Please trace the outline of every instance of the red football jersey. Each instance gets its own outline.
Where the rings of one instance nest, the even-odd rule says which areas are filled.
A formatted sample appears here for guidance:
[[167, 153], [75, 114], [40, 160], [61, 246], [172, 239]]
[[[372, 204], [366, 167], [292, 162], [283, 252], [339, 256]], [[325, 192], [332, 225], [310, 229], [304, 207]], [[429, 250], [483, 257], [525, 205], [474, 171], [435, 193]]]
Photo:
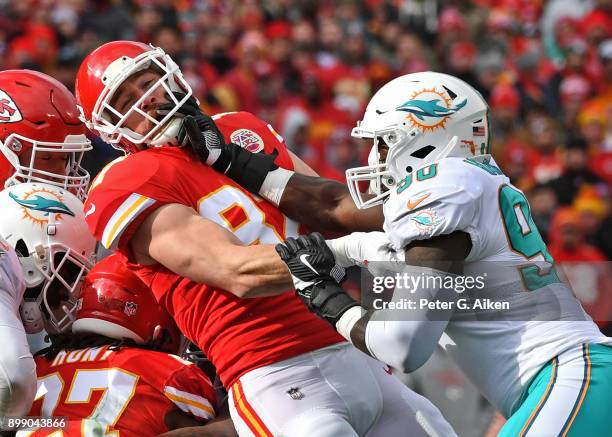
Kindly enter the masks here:
[[[60, 352], [52, 361], [40, 356], [36, 357], [38, 384], [36, 399], [30, 411], [29, 416], [55, 417], [64, 416], [69, 418], [68, 427], [62, 430], [65, 437], [87, 437], [95, 435], [109, 435], [116, 431], [123, 437], [153, 436], [168, 431], [163, 419], [169, 411], [180, 410], [204, 422], [214, 418], [215, 393], [209, 378], [196, 366], [173, 355], [136, 348], [123, 348], [114, 351], [105, 346]], [[47, 435], [48, 430], [41, 430], [33, 435]]]
[[[181, 148], [165, 147], [145, 150], [123, 158], [108, 166], [93, 183], [85, 207], [87, 220], [91, 231], [107, 248], [117, 248], [128, 256], [127, 243], [141, 222], [157, 208], [166, 204], [177, 203], [190, 206], [202, 216], [230, 230], [244, 244], [279, 243], [289, 236], [297, 236], [298, 224], [284, 216], [277, 208], [260, 198], [249, 193], [232, 180], [201, 163]], [[215, 366], [225, 386], [229, 387], [239, 377], [250, 370], [339, 342], [344, 340], [327, 323], [314, 316], [292, 292], [265, 298], [241, 299], [229, 292], [207, 286], [179, 276], [159, 265], [143, 266], [131, 264], [176, 321], [183, 334], [199, 346]], [[292, 163], [282, 138], [267, 124], [249, 113], [239, 112], [216, 116], [216, 122], [226, 138], [254, 152], [264, 149], [266, 153], [278, 152], [277, 165], [292, 169]], [[207, 238], [203, 234], [193, 238]]]

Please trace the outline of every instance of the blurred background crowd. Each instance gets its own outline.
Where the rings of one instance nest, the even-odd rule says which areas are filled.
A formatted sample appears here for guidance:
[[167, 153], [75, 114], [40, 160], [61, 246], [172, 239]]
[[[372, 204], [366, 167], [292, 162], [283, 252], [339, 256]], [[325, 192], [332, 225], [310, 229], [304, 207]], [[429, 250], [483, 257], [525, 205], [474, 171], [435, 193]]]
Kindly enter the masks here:
[[[460, 77], [478, 89], [490, 103], [494, 157], [514, 183], [528, 194], [534, 219], [557, 262], [612, 260], [612, 0], [363, 0], [122, 0], [0, 0], [0, 68], [32, 68], [52, 75], [73, 89], [75, 75], [82, 58], [103, 42], [120, 39], [138, 40], [161, 47], [178, 62], [205, 110], [212, 113], [240, 110], [251, 111], [272, 124], [291, 148], [323, 176], [344, 181], [344, 169], [365, 163], [369, 145], [349, 136], [372, 94], [383, 84], [398, 75], [427, 70], [443, 71]], [[609, 273], [593, 264], [569, 270], [577, 293], [591, 314], [604, 325], [612, 313]], [[435, 362], [424, 371], [436, 373], [442, 395], [452, 403], [470, 390], [459, 373]], [[97, 147], [88, 160], [93, 174], [117, 152], [94, 138]], [[463, 409], [453, 423], [469, 420]], [[477, 394], [473, 411], [481, 411]], [[474, 418], [470, 418], [467, 429], [474, 429]]]
[[[349, 136], [372, 94], [383, 84], [397, 75], [426, 70], [449, 72], [479, 89], [492, 108], [493, 156], [515, 183], [528, 194], [537, 224], [557, 260], [612, 260], [612, 240], [609, 193], [612, 175], [612, 0], [426, 0], [318, 0], [122, 0], [0, 0], [0, 68], [31, 68], [49, 73], [72, 88], [80, 60], [103, 41], [131, 38], [164, 48], [178, 63], [206, 110], [212, 113], [239, 110], [251, 111], [271, 123], [292, 148], [323, 176], [344, 180], [344, 169], [363, 163], [369, 146]], [[98, 157], [91, 167], [98, 167], [104, 160]]]
[[[384, 83], [399, 75], [428, 69], [454, 74], [477, 88], [490, 103], [494, 157], [515, 184], [528, 194], [534, 218], [556, 261], [596, 261], [612, 259], [612, 205], [610, 193], [612, 178], [612, 0], [365, 0], [243, 0], [0, 0], [0, 68], [32, 68], [53, 75], [72, 89], [76, 72], [83, 57], [103, 42], [119, 39], [138, 40], [161, 47], [176, 60], [206, 111], [213, 113], [240, 110], [251, 111], [272, 124], [291, 148], [323, 176], [344, 180], [344, 169], [364, 163], [370, 145], [350, 138], [350, 130], [361, 116], [370, 97]], [[94, 174], [112, 155], [111, 148], [97, 141], [97, 153], [90, 155], [89, 164]]]

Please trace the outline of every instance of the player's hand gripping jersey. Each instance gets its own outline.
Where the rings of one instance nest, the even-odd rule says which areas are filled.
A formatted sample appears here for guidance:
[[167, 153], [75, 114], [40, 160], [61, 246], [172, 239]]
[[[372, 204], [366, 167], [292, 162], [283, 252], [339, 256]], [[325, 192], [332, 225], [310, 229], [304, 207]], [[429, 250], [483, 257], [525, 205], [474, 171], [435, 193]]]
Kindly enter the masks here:
[[[85, 208], [88, 224], [95, 237], [108, 248], [117, 248], [128, 255], [127, 243], [142, 221], [156, 209], [166, 204], [176, 203], [190, 206], [202, 216], [230, 230], [243, 244], [277, 243], [298, 233], [298, 225], [264, 200], [250, 194], [230, 179], [199, 162], [184, 149], [165, 147], [145, 150], [115, 161], [104, 170], [93, 183]], [[217, 289], [182, 278], [159, 265], [147, 266], [132, 266], [176, 321], [182, 332], [202, 349], [214, 364], [225, 386], [229, 387], [238, 377], [250, 370], [342, 341], [341, 337], [323, 321], [312, 315], [293, 293], [285, 293], [274, 297], [241, 299], [226, 291]], [[268, 125], [249, 113], [239, 112], [215, 116], [216, 123], [226, 138], [254, 152], [278, 153], [277, 164], [292, 170], [292, 162], [282, 138]], [[204, 234], [192, 238], [207, 238]]]
[[[215, 393], [208, 377], [196, 366], [173, 355], [137, 348], [123, 348], [113, 351], [106, 346], [67, 351], [63, 350], [52, 360], [40, 356], [36, 357], [38, 384], [36, 399], [30, 412], [30, 416], [56, 417], [67, 416], [69, 420], [68, 427], [62, 430], [64, 436], [85, 437], [115, 433], [128, 437], [152, 436], [168, 431], [164, 420], [168, 411], [179, 410], [203, 422], [215, 418]], [[41, 429], [32, 436], [47, 436], [50, 431]]]
[[463, 370], [490, 401], [506, 415], [511, 413], [524, 387], [547, 362], [564, 351], [582, 343], [607, 343], [609, 339], [603, 336], [568, 288], [560, 280], [556, 270], [550, 266], [553, 261], [533, 221], [525, 195], [512, 185], [489, 155], [471, 159], [446, 158], [408, 174], [384, 204], [386, 234], [394, 247], [400, 251], [413, 240], [422, 240], [458, 231], [469, 233], [473, 244], [464, 268], [464, 277], [483, 276], [484, 288], [465, 292], [461, 299], [488, 298], [494, 301], [510, 303], [506, 310], [479, 308], [464, 312], [456, 309], [441, 341]]

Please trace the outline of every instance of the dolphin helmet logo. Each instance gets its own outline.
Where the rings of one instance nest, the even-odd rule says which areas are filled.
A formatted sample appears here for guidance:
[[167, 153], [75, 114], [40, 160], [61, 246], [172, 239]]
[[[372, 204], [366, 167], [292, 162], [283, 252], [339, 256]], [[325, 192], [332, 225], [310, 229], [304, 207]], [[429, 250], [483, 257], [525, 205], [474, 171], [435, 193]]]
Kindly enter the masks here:
[[20, 205], [26, 208], [36, 211], [42, 211], [46, 217], [50, 213], [66, 214], [72, 216], [75, 214], [61, 201], [46, 198], [38, 194], [34, 196], [34, 199], [22, 200], [12, 193], [8, 195]]
[[62, 215], [75, 216], [75, 214], [64, 202], [63, 197], [53, 191], [42, 188], [25, 193], [19, 196], [9, 191], [9, 197], [15, 201], [22, 209], [24, 214], [23, 218], [31, 220], [32, 222], [41, 226], [48, 222], [49, 213], [57, 214], [57, 220], [61, 220]]
[[[432, 88], [415, 92], [410, 99], [393, 109], [395, 110], [408, 113], [407, 116], [413, 127], [418, 127], [425, 131], [432, 131], [438, 128], [444, 128], [448, 118], [462, 109], [467, 103], [467, 98], [455, 103], [444, 93]], [[383, 112], [377, 111], [382, 114]]]
[[414, 99], [408, 101], [396, 108], [396, 110], [408, 112], [413, 114], [420, 120], [425, 120], [425, 117], [444, 117], [449, 116], [455, 113], [465, 106], [467, 98], [460, 102], [454, 107], [449, 108], [439, 105], [440, 99], [422, 100]]

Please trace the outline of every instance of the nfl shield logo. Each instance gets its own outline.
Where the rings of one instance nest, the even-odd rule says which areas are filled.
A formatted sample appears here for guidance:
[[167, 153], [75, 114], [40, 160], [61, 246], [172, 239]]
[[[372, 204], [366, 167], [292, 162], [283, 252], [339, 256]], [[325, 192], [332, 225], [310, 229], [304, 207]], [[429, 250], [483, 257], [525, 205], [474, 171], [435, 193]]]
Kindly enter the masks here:
[[124, 309], [124, 313], [128, 316], [130, 316], [130, 317], [135, 315], [137, 311], [137, 304], [133, 302], [126, 302]]
[[304, 398], [304, 394], [296, 387], [291, 387], [287, 392], [288, 395], [294, 400], [300, 400]]

